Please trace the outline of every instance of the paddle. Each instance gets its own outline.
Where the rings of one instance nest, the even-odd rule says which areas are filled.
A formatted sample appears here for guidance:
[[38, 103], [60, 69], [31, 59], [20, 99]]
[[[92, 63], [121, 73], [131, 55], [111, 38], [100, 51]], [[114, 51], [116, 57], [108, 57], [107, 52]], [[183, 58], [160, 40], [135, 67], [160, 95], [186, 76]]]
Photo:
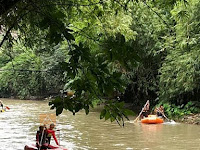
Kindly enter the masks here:
[[170, 122], [173, 122], [173, 120], [170, 120], [170, 119], [166, 117], [166, 115], [157, 108], [155, 109], [162, 114], [164, 118]]
[[5, 105], [6, 109], [10, 110], [10, 109], [7, 105], [6, 107]]
[[149, 102], [149, 101], [148, 99], [141, 111], [138, 116], [134, 121], [134, 122], [138, 121], [138, 120], [142, 113], [144, 109]]
[[41, 149], [43, 138], [45, 130], [45, 124], [42, 132], [42, 134], [41, 139], [39, 143], [39, 150]]
[[59, 146], [60, 144], [60, 130], [59, 129], [55, 131], [59, 131]]

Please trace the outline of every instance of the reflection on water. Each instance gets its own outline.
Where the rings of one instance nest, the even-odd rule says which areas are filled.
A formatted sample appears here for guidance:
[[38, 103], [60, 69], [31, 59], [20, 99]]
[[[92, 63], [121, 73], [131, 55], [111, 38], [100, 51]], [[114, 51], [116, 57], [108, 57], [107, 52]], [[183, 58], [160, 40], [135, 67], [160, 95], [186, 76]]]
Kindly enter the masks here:
[[[132, 121], [126, 123], [124, 128], [120, 127], [115, 123], [111, 123], [108, 121], [99, 120], [99, 112], [92, 111], [87, 117], [83, 111], [74, 116], [70, 112], [64, 111], [63, 114], [57, 117], [57, 124], [56, 128], [61, 130], [57, 132], [57, 136], [62, 146], [72, 150], [145, 150], [200, 150], [200, 127], [196, 125], [178, 124], [168, 124], [170, 123], [154, 125], [135, 123]], [[5, 104], [11, 108], [10, 110], [0, 114], [0, 150], [23, 150], [24, 145], [28, 143], [35, 143], [35, 134], [39, 124], [39, 115], [45, 113], [54, 113], [54, 110], [49, 110], [48, 102], [42, 101], [33, 101], [11, 100], [3, 100]], [[134, 117], [129, 119], [134, 120]]]

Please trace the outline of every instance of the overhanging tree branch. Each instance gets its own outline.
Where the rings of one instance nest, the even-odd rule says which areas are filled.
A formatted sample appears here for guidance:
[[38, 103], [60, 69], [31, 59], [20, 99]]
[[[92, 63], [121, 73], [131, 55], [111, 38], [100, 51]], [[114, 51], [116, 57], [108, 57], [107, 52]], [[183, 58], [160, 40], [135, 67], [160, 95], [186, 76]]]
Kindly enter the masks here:
[[16, 6], [16, 5], [19, 1], [23, 1], [21, 0], [0, 0], [0, 16], [1, 16], [7, 12], [13, 7]]
[[[13, 29], [17, 22], [30, 12], [33, 10], [31, 10], [19, 16], [17, 16], [11, 25], [6, 32], [6, 33], [3, 38], [1, 42], [0, 43], [0, 49], [1, 47], [6, 40], [8, 36], [9, 35], [11, 30]], [[28, 6], [27, 4], [21, 11], [19, 14], [21, 14]]]

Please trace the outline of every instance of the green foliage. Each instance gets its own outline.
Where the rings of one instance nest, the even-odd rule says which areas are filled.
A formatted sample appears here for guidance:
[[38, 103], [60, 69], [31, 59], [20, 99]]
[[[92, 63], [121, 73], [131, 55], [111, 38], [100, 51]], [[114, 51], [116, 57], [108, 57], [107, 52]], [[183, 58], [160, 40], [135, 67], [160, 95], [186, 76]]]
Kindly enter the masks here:
[[[89, 107], [93, 107], [93, 103], [95, 99], [101, 99], [102, 96], [108, 97], [112, 96], [113, 92], [117, 90], [123, 92], [125, 86], [121, 78], [121, 73], [114, 70], [110, 67], [111, 63], [106, 59], [106, 55], [103, 53], [94, 53], [88, 48], [86, 46], [85, 48], [81, 42], [79, 45], [74, 44], [70, 45], [70, 49], [68, 53], [69, 57], [66, 62], [62, 62], [60, 63], [62, 70], [66, 70], [66, 85], [64, 86], [64, 90], [71, 90], [75, 91], [74, 97], [69, 97], [59, 98], [51, 102], [52, 109], [56, 108], [57, 115], [59, 115], [62, 111], [64, 109], [71, 111], [74, 115], [80, 110], [84, 109], [86, 114], [90, 113]], [[127, 114], [127, 110], [122, 110], [124, 111], [124, 115], [119, 116], [122, 120]], [[116, 109], [120, 106], [122, 105], [115, 105]], [[121, 109], [123, 108], [118, 108]]]
[[[174, 48], [167, 47], [168, 54], [160, 70], [161, 75], [160, 76], [160, 96], [162, 100], [171, 101], [177, 103], [175, 99], [179, 99], [179, 95], [190, 92], [191, 96], [194, 91], [199, 89], [199, 84], [200, 79], [199, 74], [200, 70], [199, 69], [200, 59], [199, 55], [200, 53], [199, 48], [199, 44], [195, 43], [198, 41], [198, 37], [195, 36], [200, 32], [195, 29], [198, 28], [194, 22], [196, 22], [199, 15], [199, 7], [196, 3], [198, 2], [194, 0], [195, 1], [191, 1], [190, 6], [188, 6], [186, 10], [192, 10], [186, 12], [191, 18], [183, 17], [180, 22], [179, 18], [176, 17], [180, 11], [176, 8], [172, 11], [172, 15], [174, 15], [177, 20], [176, 31], [176, 41], [174, 41]], [[181, 3], [176, 5], [179, 8], [184, 9], [183, 4]]]
[[122, 102], [118, 102], [110, 100], [105, 103], [105, 106], [103, 110], [101, 111], [100, 118], [101, 119], [105, 118], [105, 120], [111, 119], [110, 120], [111, 122], [116, 121], [117, 121], [119, 125], [121, 120], [123, 124], [122, 124], [124, 127], [124, 118], [123, 120], [124, 116], [129, 121], [128, 116], [135, 114], [133, 112], [129, 110], [124, 108], [124, 103]]
[[[132, 22], [131, 29], [136, 33], [135, 40], [131, 41], [131, 46], [134, 50], [141, 60], [135, 68], [133, 64], [130, 65], [131, 70], [126, 70], [126, 81], [128, 76], [130, 79], [129, 86], [127, 87], [124, 99], [128, 102], [130, 102], [137, 106], [139, 105], [143, 105], [147, 99], [151, 100], [156, 98], [158, 93], [157, 92], [159, 88], [158, 83], [159, 85], [158, 74], [158, 69], [160, 68], [162, 60], [166, 54], [164, 47], [165, 40], [163, 37], [167, 34], [169, 30], [160, 18], [150, 9], [142, 1], [141, 3], [137, 3], [132, 6]], [[160, 14], [162, 11], [156, 8], [151, 8]], [[128, 55], [133, 59], [134, 57], [130, 55], [132, 53], [128, 52]], [[148, 3], [148, 6], [151, 6], [151, 3]], [[162, 15], [165, 20], [166, 16]], [[127, 58], [126, 61], [127, 63]]]
[[106, 100], [97, 99], [93, 99], [92, 104], [95, 108], [96, 107], [102, 103], [106, 102], [104, 101]]
[[0, 82], [0, 88], [5, 90], [8, 91], [6, 92], [11, 91], [10, 93], [14, 93], [17, 95], [21, 96], [22, 98], [27, 96], [28, 95], [34, 95], [37, 93], [39, 93], [40, 87], [40, 81], [41, 77], [39, 73], [37, 72], [25, 71], [24, 73], [23, 70], [30, 70], [28, 69], [33, 68], [36, 70], [40, 70], [41, 66], [40, 63], [41, 65], [40, 59], [37, 57], [31, 52], [27, 52], [19, 55], [13, 59], [13, 62], [10, 62], [6, 64], [7, 65], [1, 68], [4, 70], [9, 70], [4, 72], [3, 71], [0, 75], [1, 84]]
[[5, 64], [9, 62], [10, 58], [8, 56], [1, 52], [0, 55], [0, 68], [4, 66]]
[[173, 104], [170, 105], [169, 103], [166, 103], [162, 106], [164, 106], [165, 112], [168, 117], [173, 118], [179, 119], [185, 115], [189, 115], [193, 113], [199, 113], [200, 111], [199, 106], [199, 102], [189, 102], [185, 105], [183, 105], [177, 106]]
[[[1, 41], [0, 45], [1, 49], [0, 57], [1, 69], [7, 69], [11, 70], [0, 74], [0, 83], [1, 93], [23, 97], [41, 94], [50, 94], [50, 90], [56, 93], [61, 90], [72, 90], [75, 92], [73, 97], [58, 97], [49, 104], [52, 109], [56, 109], [57, 116], [62, 113], [64, 109], [71, 111], [74, 114], [83, 109], [87, 115], [95, 101], [107, 98], [114, 99], [114, 93], [119, 93], [123, 95], [126, 89], [125, 98], [130, 102], [138, 104], [149, 99], [154, 103], [153, 99], [159, 96], [160, 100], [179, 105], [183, 104], [185, 107], [183, 112], [174, 106], [167, 111], [174, 114], [181, 115], [189, 111], [185, 104], [191, 101], [198, 101], [200, 75], [199, 42], [199, 32], [200, 4], [198, 0], [185, 1], [177, 0], [136, 1], [132, 0], [109, 0], [105, 1], [97, 0], [87, 0], [79, 1], [75, 0], [65, 1], [61, 0], [51, 1], [42, 0], [38, 1], [12, 1], [8, 0], [9, 7], [1, 2], [3, 10], [0, 10], [0, 24], [2, 25], [0, 31]], [[120, 122], [130, 114], [124, 107], [124, 104], [115, 100], [109, 101], [105, 100], [105, 107], [101, 113], [101, 118], [108, 120]]]
[[112, 61], [110, 62], [114, 62], [116, 61], [120, 63], [122, 67], [129, 69], [129, 66], [137, 66], [137, 62], [141, 61], [141, 58], [137, 55], [136, 51], [133, 50], [133, 41], [130, 41], [126, 42], [125, 37], [123, 35], [119, 34], [116, 35], [116, 37], [108, 37], [105, 44], [102, 46], [104, 46], [103, 49], [105, 49], [105, 52], [108, 57], [108, 60]]
[[58, 65], [60, 61], [64, 61], [65, 57], [64, 55], [64, 51], [59, 49], [55, 50], [51, 55], [43, 53], [41, 56], [36, 55], [34, 50], [29, 49], [25, 49], [19, 44], [15, 44], [12, 50], [12, 59], [1, 68], [2, 70], [0, 77], [1, 82], [0, 85], [1, 91], [1, 95], [7, 96], [12, 96], [20, 98], [30, 98], [32, 95], [37, 97], [41, 96], [43, 97], [49, 94], [58, 92], [62, 88], [64, 84], [63, 79], [64, 78], [63, 71], [59, 69]]

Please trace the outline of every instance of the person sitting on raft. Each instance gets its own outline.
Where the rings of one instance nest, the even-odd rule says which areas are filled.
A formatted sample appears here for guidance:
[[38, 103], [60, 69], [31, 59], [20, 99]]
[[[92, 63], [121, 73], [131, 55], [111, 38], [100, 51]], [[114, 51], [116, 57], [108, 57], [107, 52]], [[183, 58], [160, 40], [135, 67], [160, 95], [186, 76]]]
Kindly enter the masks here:
[[37, 131], [36, 136], [36, 146], [39, 150], [39, 148], [42, 149], [52, 149], [59, 148], [52, 145], [50, 145], [51, 135], [52, 135], [57, 145], [59, 145], [57, 140], [55, 136], [55, 131], [53, 129], [55, 125], [53, 124], [51, 124], [49, 130], [48, 128], [47, 130], [45, 125], [43, 126], [41, 126], [39, 127], [39, 131]]
[[58, 140], [57, 139], [55, 135], [55, 131], [53, 130], [55, 126], [53, 123], [49, 125], [51, 126], [49, 127], [51, 128], [47, 129], [47, 136], [48, 142], [50, 145], [51, 137], [52, 135], [57, 145], [59, 146]]
[[39, 148], [42, 149], [47, 149], [48, 147], [48, 139], [46, 138], [47, 134], [47, 131], [45, 125], [43, 126], [39, 126], [39, 129], [36, 134], [36, 146], [39, 150]]
[[141, 119], [145, 118], [143, 117], [148, 117], [149, 113], [149, 108], [150, 106], [149, 99], [143, 109], [141, 116]]
[[163, 118], [164, 116], [164, 109], [163, 105], [160, 105], [160, 107], [156, 107], [154, 111], [157, 116]]

